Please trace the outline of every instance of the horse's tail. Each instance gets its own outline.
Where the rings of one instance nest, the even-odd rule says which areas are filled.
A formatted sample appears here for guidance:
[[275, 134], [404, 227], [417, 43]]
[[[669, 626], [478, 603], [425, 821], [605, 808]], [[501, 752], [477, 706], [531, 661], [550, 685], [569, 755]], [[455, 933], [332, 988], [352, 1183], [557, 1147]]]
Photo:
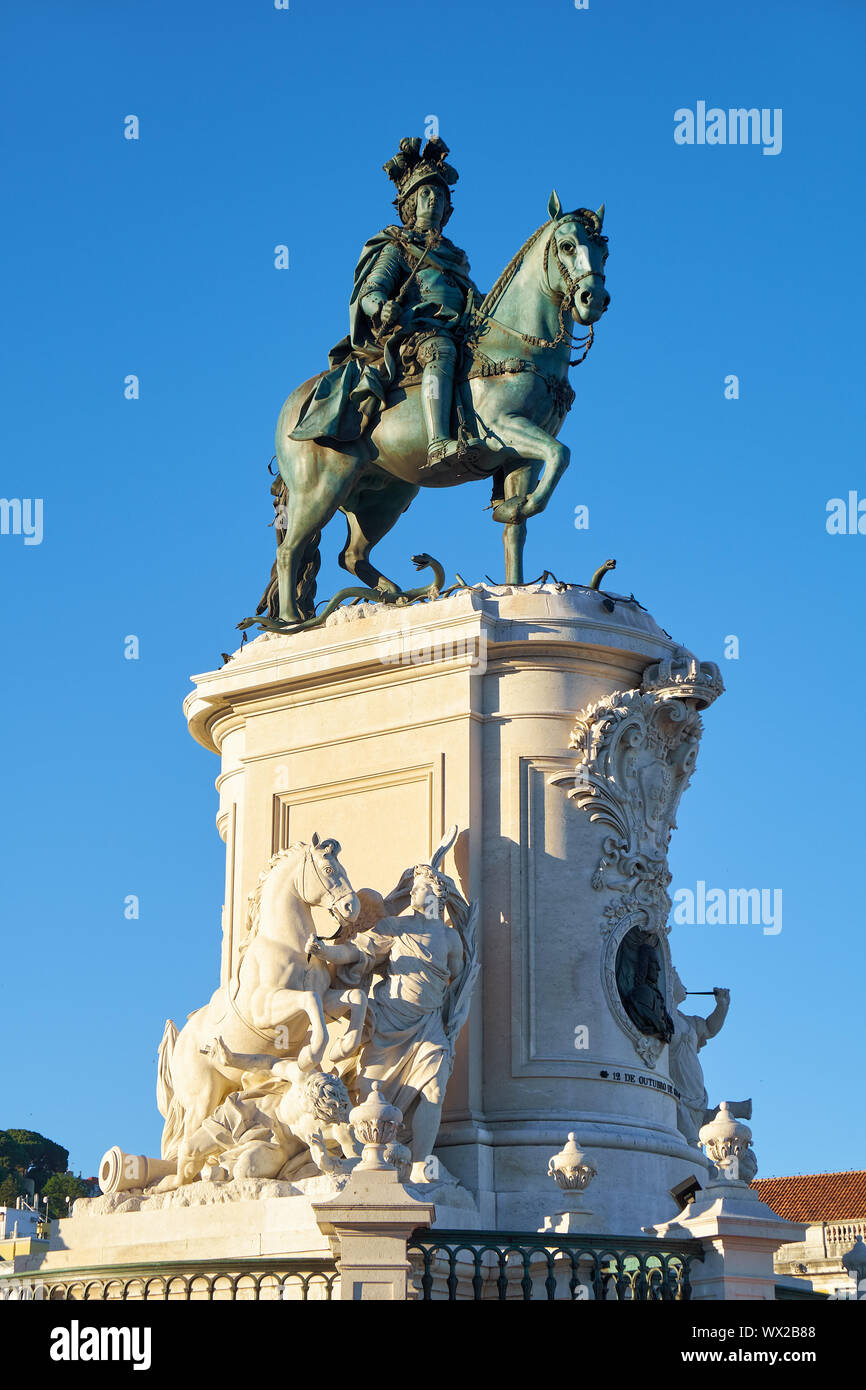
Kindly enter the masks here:
[[[277, 548], [284, 538], [286, 531], [287, 488], [278, 471], [271, 486], [271, 492], [275, 514], [272, 524], [275, 529]], [[277, 567], [274, 561], [268, 582], [255, 610], [257, 617], [262, 615], [274, 621], [279, 618], [279, 599]], [[272, 472], [271, 466], [275, 461], [274, 455], [267, 468]]]
[[183, 1130], [183, 1110], [175, 1094], [171, 1073], [171, 1063], [175, 1045], [178, 1035], [178, 1030], [172, 1019], [167, 1019], [158, 1052], [157, 1095], [158, 1108], [165, 1120], [161, 1148], [161, 1155], [164, 1160], [176, 1156]]
[[321, 561], [319, 545], [321, 536], [321, 530], [316, 530], [307, 539], [299, 566], [297, 588], [297, 597], [298, 605], [304, 619], [315, 617], [316, 580]]

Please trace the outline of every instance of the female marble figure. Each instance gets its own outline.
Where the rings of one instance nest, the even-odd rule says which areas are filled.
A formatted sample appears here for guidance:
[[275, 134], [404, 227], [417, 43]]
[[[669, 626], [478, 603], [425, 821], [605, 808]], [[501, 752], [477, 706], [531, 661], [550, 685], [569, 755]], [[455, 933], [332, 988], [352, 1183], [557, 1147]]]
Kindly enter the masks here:
[[321, 959], [336, 964], [341, 984], [368, 989], [372, 1033], [360, 1056], [360, 1091], [363, 1099], [373, 1080], [380, 1082], [382, 1094], [402, 1111], [413, 1161], [413, 1181], [424, 1180], [423, 1165], [435, 1145], [447, 1081], [452, 1069], [456, 1039], [468, 1010], [469, 995], [477, 972], [474, 944], [474, 911], [457, 895], [469, 915], [465, 917], [466, 947], [461, 932], [442, 919], [446, 903], [452, 907], [456, 890], [454, 883], [429, 865], [418, 865], [412, 872], [409, 915], [382, 916], [372, 929], [359, 934], [352, 943], [332, 943], [310, 938], [306, 948]]

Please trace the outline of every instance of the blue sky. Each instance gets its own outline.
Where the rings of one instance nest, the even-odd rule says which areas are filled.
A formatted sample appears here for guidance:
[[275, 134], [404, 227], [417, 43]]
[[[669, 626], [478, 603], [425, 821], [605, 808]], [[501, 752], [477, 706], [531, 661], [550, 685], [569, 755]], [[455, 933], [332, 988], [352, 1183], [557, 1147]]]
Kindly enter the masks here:
[[[4, 6], [4, 298], [2, 495], [44, 499], [43, 543], [0, 535], [4, 622], [2, 1125], [35, 1128], [70, 1147], [72, 1166], [91, 1174], [108, 1144], [156, 1153], [161, 1129], [152, 1091], [162, 1023], [204, 1002], [218, 972], [223, 848], [215, 830], [217, 762], [189, 738], [180, 709], [190, 673], [216, 666], [267, 580], [273, 541], [267, 470], [280, 403], [344, 332], [352, 268], [362, 242], [393, 217], [382, 163], [434, 113], [460, 173], [450, 231], [484, 289], [543, 217], [553, 185], [566, 207], [607, 205], [611, 305], [587, 362], [572, 375], [578, 399], [562, 433], [573, 460], [548, 511], [530, 524], [526, 569], [584, 582], [608, 555], [618, 558], [614, 589], [633, 593], [679, 641], [722, 666], [729, 691], [708, 713], [696, 777], [682, 804], [671, 856], [674, 885], [781, 888], [784, 928], [675, 926], [671, 946], [687, 987], [730, 986], [734, 1000], [726, 1030], [702, 1053], [711, 1098], [754, 1096], [754, 1143], [763, 1175], [866, 1166], [863, 1090], [863, 914], [854, 871], [862, 860], [864, 535], [828, 536], [826, 502], [866, 486], [863, 464], [862, 59], [866, 14], [853, 0], [700, 6], [615, 0], [418, 4], [293, 1], [287, 13], [266, 0], [10, 4]], [[408, 557], [424, 548], [471, 577], [502, 573], [501, 538], [483, 487], [423, 495], [375, 554], [394, 578], [414, 576]], [[783, 148], [675, 145], [674, 110], [707, 106], [783, 109]], [[341, 587], [339, 523], [326, 538], [320, 594]], [[141, 660], [123, 660], [125, 635], [140, 637]], [[126, 115], [140, 117], [140, 140], [122, 138]], [[578, 503], [591, 509], [587, 533], [571, 524]], [[290, 270], [274, 269], [275, 245], [290, 247]], [[139, 921], [123, 918], [125, 896], [141, 898]], [[123, 398], [128, 373], [140, 377], [140, 399]], [[740, 399], [724, 399], [726, 375], [738, 375]], [[739, 659], [724, 659], [727, 635], [739, 637]]]

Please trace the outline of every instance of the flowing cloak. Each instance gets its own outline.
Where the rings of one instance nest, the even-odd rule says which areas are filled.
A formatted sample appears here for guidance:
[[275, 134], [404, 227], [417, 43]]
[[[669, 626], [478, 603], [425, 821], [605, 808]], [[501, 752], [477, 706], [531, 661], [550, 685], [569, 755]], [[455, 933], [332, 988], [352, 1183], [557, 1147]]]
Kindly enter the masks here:
[[350, 306], [350, 332], [329, 353], [330, 369], [322, 375], [302, 407], [295, 427], [290, 434], [291, 439], [350, 442], [360, 438], [377, 407], [382, 407], [387, 393], [399, 380], [401, 368], [399, 349], [411, 337], [455, 332], [469, 301], [482, 298], [469, 276], [469, 263], [464, 252], [444, 236], [428, 254], [412, 284], [403, 307], [403, 322], [381, 342], [377, 340], [371, 320], [361, 306], [361, 300], [376, 289], [395, 299], [426, 249], [425, 234], [390, 225], [371, 238], [364, 246], [355, 271]]
[[[285, 1178], [304, 1176], [318, 1176], [320, 1171], [305, 1143], [282, 1119], [281, 1108], [292, 1088], [285, 1080], [273, 1076], [263, 1080], [260, 1086], [245, 1093], [233, 1092], [202, 1124], [195, 1138], [194, 1151], [200, 1154], [215, 1152], [231, 1167], [240, 1156], [255, 1146], [260, 1154], [265, 1149], [272, 1157], [272, 1176]], [[324, 1147], [328, 1150], [328, 1142], [320, 1135]]]
[[451, 978], [448, 969], [436, 963], [428, 946], [415, 933], [399, 931], [400, 918], [393, 918], [393, 931], [373, 930], [355, 938], [353, 944], [360, 953], [360, 961], [340, 970], [340, 976], [349, 984], [357, 985], [385, 966], [386, 974], [377, 981], [369, 999], [374, 1033], [364, 1049], [361, 1066], [365, 1078], [380, 1081], [382, 1094], [403, 1112], [404, 1125], [409, 1126], [418, 1097], [435, 1081], [443, 1091], [453, 1063], [453, 1042], [447, 1035], [444, 1013]]

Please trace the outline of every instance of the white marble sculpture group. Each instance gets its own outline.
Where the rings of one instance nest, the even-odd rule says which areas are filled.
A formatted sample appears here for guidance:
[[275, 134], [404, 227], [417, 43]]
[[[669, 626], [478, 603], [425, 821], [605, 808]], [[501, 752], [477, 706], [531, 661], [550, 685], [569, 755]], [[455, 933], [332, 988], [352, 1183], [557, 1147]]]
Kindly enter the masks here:
[[[390, 1161], [416, 1181], [425, 1180], [425, 1163], [435, 1143], [457, 1037], [466, 1019], [478, 969], [476, 933], [477, 909], [438, 868], [457, 833], [454, 827], [428, 863], [410, 866], [386, 898], [370, 889], [355, 892], [339, 860], [340, 844], [329, 838], [294, 844], [272, 856], [249, 900], [246, 929], [235, 976], [179, 1029], [168, 1020], [159, 1051], [157, 1098], [164, 1121], [161, 1162], [147, 1161], [146, 1174], [118, 1164], [111, 1187], [166, 1192], [206, 1177], [217, 1182], [249, 1178], [289, 1180], [349, 1170], [362, 1152], [357, 1127], [349, 1123], [352, 1104], [362, 1109], [375, 1083], [377, 1094], [403, 1114]], [[336, 928], [327, 940], [314, 931], [312, 907], [329, 910]]]

